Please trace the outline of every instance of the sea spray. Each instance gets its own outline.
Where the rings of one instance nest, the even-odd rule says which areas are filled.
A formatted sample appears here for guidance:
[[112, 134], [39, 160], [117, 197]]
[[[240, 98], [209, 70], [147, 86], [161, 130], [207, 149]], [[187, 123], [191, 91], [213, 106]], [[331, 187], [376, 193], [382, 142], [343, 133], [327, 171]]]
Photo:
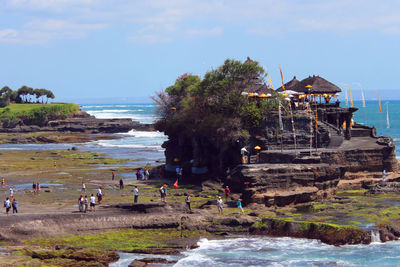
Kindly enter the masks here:
[[374, 243], [381, 243], [381, 240], [379, 230], [371, 230], [371, 242]]

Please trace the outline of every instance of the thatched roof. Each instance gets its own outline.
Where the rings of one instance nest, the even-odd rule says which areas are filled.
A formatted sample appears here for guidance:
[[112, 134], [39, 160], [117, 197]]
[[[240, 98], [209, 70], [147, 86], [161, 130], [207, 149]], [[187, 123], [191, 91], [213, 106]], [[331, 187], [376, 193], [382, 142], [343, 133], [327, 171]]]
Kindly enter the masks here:
[[[307, 92], [316, 94], [321, 93], [334, 94], [342, 91], [341, 90], [341, 89], [337, 86], [321, 77], [313, 75], [306, 78], [299, 82], [295, 77], [289, 82], [285, 84], [285, 89], [287, 90], [291, 90], [303, 93], [307, 93]], [[311, 85], [312, 87], [309, 91], [306, 87], [307, 85]], [[276, 90], [279, 91], [283, 91], [282, 87], [281, 87]]]
[[[300, 92], [319, 93], [335, 94], [336, 93], [341, 92], [341, 89], [337, 86], [321, 77], [313, 75], [306, 78], [299, 83], [296, 91]], [[311, 85], [312, 87], [309, 91], [306, 87], [307, 85]]]
[[[296, 91], [298, 90], [295, 90], [298, 86], [300, 82], [300, 81], [296, 79], [296, 76], [294, 76], [294, 78], [290, 81], [284, 84], [285, 88], [285, 90], [291, 90]], [[276, 90], [279, 92], [284, 91], [284, 89], [281, 87]]]

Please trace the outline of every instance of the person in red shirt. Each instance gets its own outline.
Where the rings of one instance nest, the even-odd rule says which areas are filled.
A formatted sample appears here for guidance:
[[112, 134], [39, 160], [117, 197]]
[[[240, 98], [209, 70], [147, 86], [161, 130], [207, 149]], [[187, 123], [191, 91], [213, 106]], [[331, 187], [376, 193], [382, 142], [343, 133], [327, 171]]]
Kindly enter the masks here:
[[230, 193], [230, 190], [228, 186], [226, 186], [225, 190], [226, 202], [228, 198]]

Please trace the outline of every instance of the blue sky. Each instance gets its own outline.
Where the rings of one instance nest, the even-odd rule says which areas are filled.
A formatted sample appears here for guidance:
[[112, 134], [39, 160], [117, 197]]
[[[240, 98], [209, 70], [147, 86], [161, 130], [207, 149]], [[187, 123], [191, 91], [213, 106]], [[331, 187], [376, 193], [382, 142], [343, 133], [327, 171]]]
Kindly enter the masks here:
[[339, 85], [351, 84], [355, 100], [361, 97], [358, 81], [365, 88], [367, 98], [375, 98], [377, 94], [367, 89], [380, 89], [386, 98], [400, 98], [398, 91], [400, 52], [400, 1], [338, 0], [333, 1], [309, 0], [282, 0], [278, 1], [258, 0], [239, 1], [233, 0], [186, 1], [176, 0], [0, 0], [0, 87], [7, 85], [16, 90], [23, 84], [36, 88], [52, 89], [58, 101], [70, 100], [83, 102], [90, 99], [105, 102], [115, 99], [122, 101], [145, 99], [174, 82], [179, 75], [186, 72], [203, 75], [207, 71], [222, 64], [226, 58], [245, 60], [247, 56], [260, 62], [269, 72], [276, 87], [280, 84], [279, 64], [283, 70], [285, 81], [290, 80], [295, 74], [299, 80], [315, 73]]

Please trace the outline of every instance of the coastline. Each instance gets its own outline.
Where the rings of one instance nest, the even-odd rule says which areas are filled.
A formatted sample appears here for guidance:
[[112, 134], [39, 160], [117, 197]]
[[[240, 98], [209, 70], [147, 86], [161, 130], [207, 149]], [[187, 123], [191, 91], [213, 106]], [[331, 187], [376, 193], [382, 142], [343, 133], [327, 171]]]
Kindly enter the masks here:
[[[393, 220], [393, 224], [385, 223], [381, 219], [369, 218], [362, 212], [362, 218], [348, 219], [344, 225], [331, 220], [333, 210], [351, 205], [365, 209], [360, 203], [365, 202], [364, 191], [359, 191], [363, 186], [376, 184], [381, 180], [380, 173], [365, 172], [349, 173], [348, 177], [342, 180], [338, 188], [345, 191], [332, 199], [305, 205], [296, 205], [282, 208], [276, 207], [267, 208], [256, 205], [249, 205], [245, 208], [246, 216], [237, 216], [234, 199], [240, 196], [233, 192], [232, 198], [227, 202], [224, 216], [216, 216], [215, 198], [223, 193], [223, 185], [216, 183], [212, 185], [180, 185], [180, 189], [170, 189], [169, 205], [159, 205], [158, 190], [161, 184], [167, 183], [172, 187], [173, 180], [160, 180], [154, 171], [152, 179], [145, 181], [139, 181], [130, 178], [125, 180], [125, 190], [118, 190], [118, 179], [112, 181], [110, 177], [111, 170], [116, 170], [119, 177], [133, 177], [136, 168], [124, 165], [125, 159], [109, 158], [101, 153], [72, 150], [28, 150], [3, 152], [3, 168], [8, 186], [0, 190], [6, 195], [9, 185], [29, 185], [16, 191], [20, 204], [21, 213], [10, 217], [0, 216], [0, 221], [12, 231], [1, 232], [1, 238], [7, 245], [3, 252], [10, 255], [0, 259], [5, 261], [17, 256], [17, 262], [26, 262], [45, 263], [34, 253], [43, 251], [55, 259], [60, 257], [52, 254], [55, 250], [76, 251], [80, 252], [90, 249], [97, 249], [92, 256], [110, 252], [121, 251], [139, 253], [147, 252], [155, 255], [185, 251], [187, 247], [194, 248], [200, 237], [206, 236], [211, 239], [228, 238], [237, 234], [252, 236], [284, 236], [314, 239], [333, 245], [356, 244], [369, 244], [371, 240], [371, 230], [377, 230], [382, 241], [398, 239], [397, 221]], [[132, 228], [139, 232], [152, 231], [146, 237], [157, 236], [166, 231], [179, 234], [177, 244], [168, 238], [157, 244], [136, 245], [136, 249], [125, 250], [108, 246], [105, 241], [98, 241], [100, 246], [94, 247], [71, 240], [71, 235], [76, 235], [82, 238], [97, 238], [106, 233], [111, 240], [115, 234]], [[18, 140], [11, 141], [12, 134], [0, 133], [0, 139], [5, 143], [47, 143], [76, 143], [117, 138], [121, 136], [110, 134], [74, 133], [61, 131], [19, 134]], [[77, 212], [76, 201], [82, 180], [87, 184], [88, 192], [95, 193], [98, 186], [102, 185], [105, 192], [105, 202], [99, 206], [96, 214], [82, 214]], [[136, 184], [142, 193], [143, 209], [157, 209], [147, 213], [132, 209], [133, 196], [132, 189]], [[48, 184], [40, 196], [33, 196], [29, 186], [34, 179], [43, 184]], [[184, 192], [190, 192], [193, 197], [194, 213], [189, 213], [184, 206]], [[366, 228], [358, 223], [362, 220], [376, 221], [376, 227]], [[371, 200], [372, 212], [380, 212], [379, 207], [373, 205], [383, 199]], [[310, 209], [319, 216], [308, 216], [298, 208]], [[388, 181], [397, 181], [398, 172], [388, 174]], [[382, 218], [392, 220], [395, 216], [390, 217], [382, 213]], [[355, 215], [354, 210], [349, 210], [348, 217]], [[53, 160], [57, 160], [57, 169], [53, 167]], [[188, 233], [180, 238], [180, 231]], [[352, 193], [348, 190], [355, 190], [360, 192]], [[109, 258], [115, 261], [115, 254]], [[186, 218], [183, 224], [180, 218]], [[334, 212], [342, 213], [343, 209]]]

